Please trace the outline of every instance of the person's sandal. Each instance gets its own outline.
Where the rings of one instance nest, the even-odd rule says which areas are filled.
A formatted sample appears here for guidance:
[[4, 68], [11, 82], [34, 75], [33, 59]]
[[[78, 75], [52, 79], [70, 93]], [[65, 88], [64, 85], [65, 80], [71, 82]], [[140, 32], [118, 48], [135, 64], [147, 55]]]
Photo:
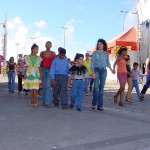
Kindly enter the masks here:
[[33, 107], [36, 108], [38, 107], [37, 104], [33, 104]]
[[130, 103], [131, 103], [133, 102], [129, 99], [131, 98], [126, 98], [125, 102], [126, 101]]
[[117, 98], [118, 97], [114, 96], [114, 103], [117, 104]]
[[119, 102], [119, 106], [124, 106], [124, 103], [123, 102]]
[[95, 109], [95, 106], [93, 105], [90, 107], [93, 109]]

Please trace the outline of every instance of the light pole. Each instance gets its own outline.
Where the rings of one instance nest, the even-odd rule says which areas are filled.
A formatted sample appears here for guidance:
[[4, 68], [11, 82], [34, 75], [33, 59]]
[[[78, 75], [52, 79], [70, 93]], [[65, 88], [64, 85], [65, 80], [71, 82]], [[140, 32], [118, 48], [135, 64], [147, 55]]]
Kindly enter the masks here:
[[7, 14], [5, 15], [5, 19], [4, 23], [0, 23], [0, 25], [3, 25], [4, 31], [4, 36], [3, 49], [4, 63], [5, 65], [6, 61], [7, 47]]
[[35, 40], [35, 37], [31, 37], [32, 43], [33, 46], [33, 40]]
[[[138, 64], [140, 64], [140, 46], [141, 32], [140, 22], [138, 10], [135, 11], [131, 13], [137, 15], [137, 58]], [[141, 65], [139, 65], [139, 66], [140, 66]]]
[[18, 46], [21, 44], [17, 43], [16, 42], [17, 48], [17, 63], [18, 61]]
[[129, 12], [127, 11], [122, 11], [122, 10], [119, 12], [123, 13], [123, 32], [124, 30], [124, 26], [125, 18], [125, 14]]
[[65, 30], [69, 29], [65, 27], [62, 27], [62, 28], [64, 31], [64, 49], [65, 47]]

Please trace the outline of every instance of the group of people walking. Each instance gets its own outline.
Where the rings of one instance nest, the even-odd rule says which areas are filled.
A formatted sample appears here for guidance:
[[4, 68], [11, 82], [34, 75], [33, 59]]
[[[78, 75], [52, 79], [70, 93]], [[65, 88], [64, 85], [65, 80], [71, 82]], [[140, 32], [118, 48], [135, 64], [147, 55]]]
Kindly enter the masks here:
[[[22, 76], [24, 79], [24, 84], [23, 88], [26, 93], [30, 92], [31, 102], [31, 106], [37, 107], [36, 97], [41, 83], [42, 85], [42, 95], [43, 107], [50, 108], [52, 101], [55, 107], [61, 106], [64, 110], [68, 108], [73, 109], [75, 106], [77, 111], [81, 111], [82, 107], [84, 92], [88, 97], [89, 93], [89, 85], [92, 80], [94, 82], [92, 104], [91, 108], [103, 111], [103, 100], [104, 90], [107, 74], [107, 67], [114, 75], [116, 72], [116, 64], [117, 66], [117, 75], [120, 87], [114, 97], [114, 103], [118, 103], [120, 106], [124, 106], [124, 97], [125, 85], [128, 81], [128, 91], [126, 97], [126, 101], [131, 102], [130, 98], [130, 94], [134, 86], [135, 87], [139, 99], [142, 100], [144, 99], [144, 95], [146, 91], [150, 85], [150, 58], [147, 59], [146, 71], [147, 81], [143, 88], [142, 92], [140, 93], [138, 82], [138, 76], [145, 76], [137, 70], [139, 64], [135, 62], [133, 65], [133, 69], [131, 71], [130, 62], [130, 58], [127, 54], [127, 49], [125, 46], [121, 46], [116, 56], [116, 60], [112, 68], [110, 64], [109, 57], [107, 50], [107, 42], [103, 39], [98, 39], [96, 46], [96, 50], [93, 52], [91, 60], [89, 53], [85, 54], [86, 59], [84, 61], [84, 55], [79, 53], [77, 53], [74, 59], [75, 64], [70, 64], [68, 59], [66, 56], [66, 50], [63, 48], [58, 48], [58, 55], [55, 54], [55, 52], [51, 51], [52, 43], [48, 40], [45, 45], [46, 50], [41, 52], [39, 57], [38, 54], [37, 56], [39, 47], [35, 44], [32, 45], [31, 50], [31, 54], [24, 57], [24, 61], [22, 58], [18, 59], [18, 63], [16, 64], [13, 57], [11, 57], [7, 66], [8, 72], [8, 87], [10, 92], [14, 92], [15, 86], [15, 71], [18, 75], [18, 95], [22, 90]], [[70, 105], [68, 105], [68, 94], [67, 90], [71, 86], [70, 99]], [[118, 102], [118, 97], [120, 97], [119, 103]], [[53, 97], [52, 94], [52, 88], [53, 90]], [[14, 69], [17, 67], [19, 69]]]

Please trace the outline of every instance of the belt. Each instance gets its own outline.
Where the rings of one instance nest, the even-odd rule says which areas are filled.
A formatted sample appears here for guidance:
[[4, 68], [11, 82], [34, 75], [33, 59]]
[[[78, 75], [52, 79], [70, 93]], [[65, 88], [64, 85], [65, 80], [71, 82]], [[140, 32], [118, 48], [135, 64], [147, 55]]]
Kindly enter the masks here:
[[42, 68], [49, 69], [50, 69], [50, 67], [44, 67]]
[[84, 80], [82, 79], [72, 79], [75, 80]]

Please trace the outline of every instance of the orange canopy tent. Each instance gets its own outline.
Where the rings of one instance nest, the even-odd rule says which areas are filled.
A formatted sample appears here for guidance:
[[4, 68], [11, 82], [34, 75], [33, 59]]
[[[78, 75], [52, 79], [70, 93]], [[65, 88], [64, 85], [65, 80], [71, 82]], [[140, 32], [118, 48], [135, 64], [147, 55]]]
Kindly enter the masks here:
[[107, 41], [108, 51], [108, 53], [116, 53], [120, 46], [122, 46], [122, 45], [127, 47], [127, 48], [132, 50], [136, 50], [138, 49], [137, 44], [137, 34], [136, 27], [133, 27], [129, 29], [120, 34], [113, 38]]

